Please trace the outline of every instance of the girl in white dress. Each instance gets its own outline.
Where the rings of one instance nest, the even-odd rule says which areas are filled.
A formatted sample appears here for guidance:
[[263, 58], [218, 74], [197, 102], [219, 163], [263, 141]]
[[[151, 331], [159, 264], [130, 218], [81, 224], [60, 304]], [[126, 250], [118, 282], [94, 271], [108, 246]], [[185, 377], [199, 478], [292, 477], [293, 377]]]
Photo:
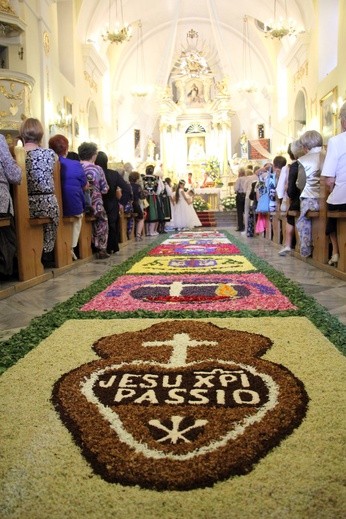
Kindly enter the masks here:
[[174, 227], [177, 229], [191, 229], [202, 226], [200, 221], [193, 206], [193, 197], [186, 193], [184, 189], [185, 184], [185, 180], [180, 180], [177, 187], [175, 194], [174, 217]]

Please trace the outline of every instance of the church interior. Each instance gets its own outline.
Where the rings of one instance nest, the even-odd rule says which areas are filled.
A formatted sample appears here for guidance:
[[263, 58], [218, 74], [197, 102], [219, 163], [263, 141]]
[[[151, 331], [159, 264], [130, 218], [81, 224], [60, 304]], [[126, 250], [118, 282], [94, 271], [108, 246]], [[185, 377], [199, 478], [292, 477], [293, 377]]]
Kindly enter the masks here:
[[[288, 146], [308, 130], [320, 131], [325, 149], [329, 139], [341, 133], [340, 109], [346, 100], [346, 0], [35, 0], [0, 0], [0, 132], [10, 146], [17, 146], [15, 155], [25, 175], [25, 152], [18, 139], [19, 126], [28, 118], [38, 118], [44, 129], [42, 148], [57, 134], [67, 137], [70, 151], [76, 152], [82, 143], [93, 143], [108, 156], [108, 166], [128, 179], [128, 170], [144, 174], [148, 165], [176, 184], [183, 178], [210, 208], [199, 212], [201, 227], [165, 228], [162, 232], [135, 234], [138, 213], [119, 210], [119, 247], [100, 257], [94, 245], [96, 217], [82, 213], [77, 256], [72, 258], [72, 217], [60, 218], [54, 250], [54, 267], [42, 264], [43, 227], [47, 222], [29, 216], [27, 181], [13, 187], [18, 251], [18, 274], [0, 280], [0, 516], [7, 519], [232, 519], [342, 519], [345, 514], [345, 426], [346, 211], [336, 212], [340, 252], [337, 263], [330, 262], [331, 246], [325, 232], [327, 216], [326, 203], [310, 217], [314, 243], [311, 257], [300, 256], [297, 233], [293, 247], [281, 255], [287, 214], [276, 211], [263, 217], [268, 228], [250, 236], [236, 225], [237, 211], [221, 203], [232, 198], [239, 168], [262, 166], [280, 154], [289, 160]], [[53, 172], [57, 202], [62, 206], [59, 165]], [[0, 227], [8, 227], [14, 220], [0, 214]]]
[[93, 141], [107, 154], [112, 164], [130, 163], [141, 172], [149, 162], [162, 164], [163, 174], [176, 180], [192, 172], [196, 183], [201, 185], [210, 161], [217, 160], [220, 167], [221, 195], [227, 195], [229, 178], [236, 175], [238, 167], [246, 162], [261, 163], [278, 154], [286, 154], [288, 144], [308, 128], [322, 131], [325, 141], [338, 131], [338, 109], [346, 96], [346, 80], [342, 65], [345, 59], [345, 4], [339, 0], [266, 0], [259, 6], [254, 0], [245, 0], [240, 4], [226, 0], [203, 0], [196, 5], [192, 0], [165, 0], [161, 2], [134, 0], [97, 0], [93, 1], [57, 0], [30, 2], [15, 0], [2, 0], [0, 4], [0, 105], [1, 115], [0, 130], [11, 143], [23, 118], [34, 115], [45, 127], [44, 143], [55, 133], [63, 133], [69, 140], [71, 150], [76, 150], [82, 141]]

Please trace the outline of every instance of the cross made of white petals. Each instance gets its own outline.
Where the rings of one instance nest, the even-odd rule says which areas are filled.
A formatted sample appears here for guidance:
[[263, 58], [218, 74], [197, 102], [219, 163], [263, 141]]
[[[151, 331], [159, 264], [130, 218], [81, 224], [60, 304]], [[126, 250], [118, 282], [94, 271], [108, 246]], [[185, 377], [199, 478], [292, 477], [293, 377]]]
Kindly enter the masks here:
[[173, 366], [181, 366], [186, 364], [187, 356], [189, 347], [192, 347], [208, 345], [215, 345], [219, 344], [215, 341], [203, 341], [195, 340], [190, 338], [189, 334], [185, 333], [179, 333], [174, 335], [172, 340], [160, 341], [147, 341], [142, 343], [143, 346], [148, 347], [171, 346], [173, 349], [169, 362]]

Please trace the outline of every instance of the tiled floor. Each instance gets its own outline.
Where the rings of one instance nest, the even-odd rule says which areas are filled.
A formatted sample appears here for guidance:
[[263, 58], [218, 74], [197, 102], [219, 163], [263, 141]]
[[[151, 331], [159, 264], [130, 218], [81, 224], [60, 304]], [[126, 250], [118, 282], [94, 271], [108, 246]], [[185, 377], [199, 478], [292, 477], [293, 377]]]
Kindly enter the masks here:
[[[119, 255], [114, 255], [106, 260], [95, 260], [85, 263], [65, 274], [47, 281], [41, 284], [9, 297], [0, 301], [0, 341], [8, 338], [22, 328], [27, 326], [32, 319], [43, 314], [52, 308], [57, 303], [65, 301], [78, 291], [83, 289], [108, 271], [110, 267], [120, 264], [150, 242], [154, 242], [155, 238], [147, 237], [141, 242], [129, 244], [121, 249]], [[300, 260], [290, 256], [283, 257], [279, 256], [277, 246], [261, 238], [254, 238], [250, 239], [236, 233], [238, 238], [245, 243], [259, 256], [264, 259], [279, 271], [283, 272], [286, 276], [301, 285], [305, 292], [313, 297], [333, 314], [339, 317], [340, 321], [346, 325], [346, 282], [336, 278]], [[235, 228], [226, 228], [231, 233]]]

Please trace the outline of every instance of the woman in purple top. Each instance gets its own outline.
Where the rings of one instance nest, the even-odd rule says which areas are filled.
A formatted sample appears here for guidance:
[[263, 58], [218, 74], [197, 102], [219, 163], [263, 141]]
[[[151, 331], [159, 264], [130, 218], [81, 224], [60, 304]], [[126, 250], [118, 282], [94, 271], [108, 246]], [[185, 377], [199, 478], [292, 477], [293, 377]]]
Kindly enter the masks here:
[[10, 219], [10, 226], [0, 227], [0, 275], [9, 276], [13, 274], [13, 262], [16, 251], [16, 238], [14, 222], [13, 218], [14, 214], [13, 205], [10, 190], [10, 184], [17, 184], [21, 183], [22, 173], [20, 166], [16, 163], [11, 154], [4, 136], [0, 134], [0, 217], [5, 217]]
[[89, 184], [91, 199], [91, 203], [94, 217], [92, 241], [93, 245], [98, 252], [98, 259], [104, 259], [110, 256], [107, 252], [108, 230], [109, 230], [107, 213], [104, 207], [102, 195], [108, 193], [109, 187], [103, 169], [99, 166], [94, 164], [98, 153], [97, 144], [84, 142], [78, 147], [78, 153]]
[[49, 143], [49, 147], [58, 155], [60, 164], [60, 174], [62, 195], [63, 211], [63, 215], [67, 217], [71, 216], [75, 217], [72, 229], [72, 238], [71, 251], [72, 257], [75, 261], [77, 257], [74, 249], [77, 246], [81, 229], [83, 215], [85, 208], [85, 202], [84, 191], [88, 186], [86, 175], [82, 166], [79, 161], [73, 160], [66, 158], [68, 152], [69, 142], [65, 135], [58, 134], [50, 138]]

